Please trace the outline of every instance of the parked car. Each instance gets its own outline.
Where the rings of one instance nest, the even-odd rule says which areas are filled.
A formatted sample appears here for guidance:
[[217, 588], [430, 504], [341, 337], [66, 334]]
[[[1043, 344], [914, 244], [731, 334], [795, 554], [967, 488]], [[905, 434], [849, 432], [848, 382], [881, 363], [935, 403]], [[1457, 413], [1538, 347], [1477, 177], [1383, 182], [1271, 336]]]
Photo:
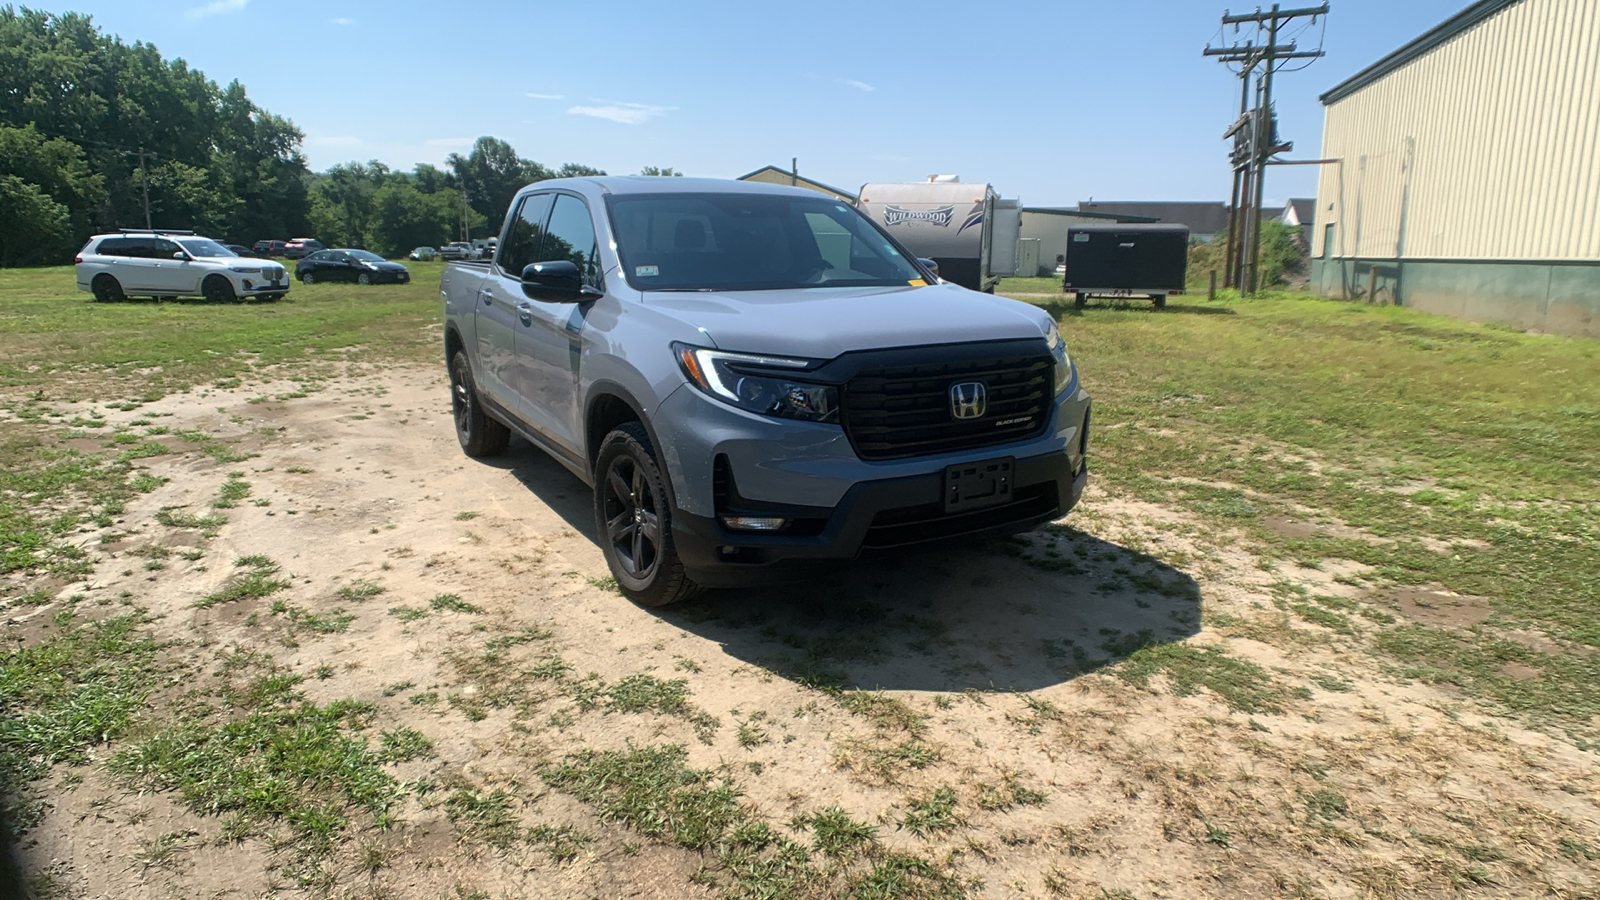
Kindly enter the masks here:
[[497, 245], [497, 238], [490, 238], [481, 240], [475, 240], [470, 243], [472, 249], [470, 258], [481, 260], [493, 259]]
[[240, 257], [261, 259], [266, 258], [264, 254], [257, 252], [253, 248], [242, 245], [234, 244], [224, 244], [223, 246], [235, 255]]
[[408, 258], [417, 261], [429, 261], [438, 257], [439, 253], [436, 249], [430, 246], [423, 246], [415, 248], [408, 254]]
[[460, 260], [472, 258], [473, 249], [471, 244], [467, 242], [452, 242], [440, 249], [440, 257], [446, 260]]
[[325, 249], [316, 252], [300, 260], [296, 266], [296, 275], [305, 285], [319, 281], [345, 281], [366, 284], [409, 282], [409, 270], [401, 264], [388, 261], [374, 253], [357, 249]]
[[257, 240], [251, 247], [257, 253], [267, 257], [280, 256], [284, 253], [287, 242], [279, 240]]
[[248, 298], [275, 300], [289, 291], [287, 273], [280, 264], [242, 259], [221, 244], [188, 231], [124, 231], [93, 236], [74, 259], [77, 287], [103, 302], [119, 301], [135, 295], [163, 298], [202, 296], [214, 302], [234, 302]]
[[466, 455], [486, 458], [504, 451], [512, 433], [525, 437], [590, 485], [597, 541], [621, 591], [640, 604], [656, 607], [685, 598], [701, 586], [730, 586], [784, 576], [786, 568], [947, 539], [1028, 529], [1068, 513], [1085, 490], [1090, 403], [1052, 316], [1035, 306], [942, 283], [883, 229], [847, 203], [800, 188], [736, 180], [600, 178], [546, 180], [521, 189], [508, 210], [505, 249], [489, 264], [450, 263], [441, 273], [445, 350], [457, 437]]
[[317, 251], [324, 249], [324, 245], [315, 239], [305, 238], [294, 238], [286, 243], [282, 253], [285, 257], [291, 259], [301, 259]]

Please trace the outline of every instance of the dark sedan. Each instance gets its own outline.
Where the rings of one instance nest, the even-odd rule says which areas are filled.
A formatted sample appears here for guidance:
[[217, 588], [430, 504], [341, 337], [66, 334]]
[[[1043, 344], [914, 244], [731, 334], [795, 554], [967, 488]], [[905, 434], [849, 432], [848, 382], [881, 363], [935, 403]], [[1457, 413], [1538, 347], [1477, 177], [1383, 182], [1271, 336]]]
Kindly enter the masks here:
[[296, 275], [302, 283], [311, 284], [320, 281], [343, 281], [364, 284], [409, 282], [409, 270], [401, 264], [387, 261], [377, 254], [357, 249], [326, 249], [315, 252], [296, 263]]
[[247, 258], [254, 258], [263, 259], [268, 258], [265, 254], [258, 252], [252, 248], [236, 244], [224, 244], [223, 246], [237, 256]]

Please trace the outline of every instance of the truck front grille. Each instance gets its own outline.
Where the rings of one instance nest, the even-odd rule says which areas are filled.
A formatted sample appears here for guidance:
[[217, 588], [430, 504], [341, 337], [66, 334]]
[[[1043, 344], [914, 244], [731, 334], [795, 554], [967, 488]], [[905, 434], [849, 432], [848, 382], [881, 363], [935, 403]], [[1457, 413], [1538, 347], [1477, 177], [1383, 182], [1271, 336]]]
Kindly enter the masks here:
[[[1051, 355], [989, 357], [862, 370], [846, 383], [841, 400], [842, 426], [861, 459], [880, 460], [919, 456], [998, 445], [1032, 437], [1042, 430], [1048, 417], [1054, 364]], [[949, 394], [952, 384], [973, 381], [984, 383], [987, 393], [987, 412], [978, 419], [955, 419]]]

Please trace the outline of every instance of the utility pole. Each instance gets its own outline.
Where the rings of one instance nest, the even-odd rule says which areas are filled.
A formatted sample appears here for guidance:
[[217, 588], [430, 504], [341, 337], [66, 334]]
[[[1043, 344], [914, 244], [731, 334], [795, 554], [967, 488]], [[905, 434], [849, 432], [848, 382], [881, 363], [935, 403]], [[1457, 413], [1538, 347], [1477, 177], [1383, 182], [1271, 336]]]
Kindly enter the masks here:
[[141, 146], [138, 150], [140, 178], [143, 194], [143, 207], [147, 230], [152, 230], [149, 196], [147, 171], [145, 163], [145, 149]]
[[[1327, 2], [1317, 7], [1285, 10], [1275, 3], [1267, 13], [1258, 8], [1249, 14], [1224, 14], [1221, 20], [1224, 30], [1231, 24], [1237, 33], [1240, 25], [1251, 24], [1266, 31], [1264, 45], [1253, 40], [1224, 47], [1206, 47], [1202, 55], [1219, 58], [1223, 63], [1240, 63], [1241, 93], [1240, 116], [1222, 137], [1234, 139], [1234, 184], [1230, 199], [1230, 223], [1225, 265], [1226, 283], [1239, 288], [1242, 293], [1251, 294], [1260, 289], [1259, 266], [1266, 166], [1274, 155], [1292, 149], [1292, 143], [1279, 141], [1272, 105], [1273, 77], [1281, 61], [1295, 59], [1316, 59], [1325, 55], [1322, 49], [1300, 51], [1293, 40], [1280, 44], [1278, 38], [1284, 26], [1296, 18], [1309, 17], [1312, 25], [1330, 12]], [[1252, 76], [1259, 65], [1265, 68], [1256, 81], [1256, 107], [1248, 108]]]

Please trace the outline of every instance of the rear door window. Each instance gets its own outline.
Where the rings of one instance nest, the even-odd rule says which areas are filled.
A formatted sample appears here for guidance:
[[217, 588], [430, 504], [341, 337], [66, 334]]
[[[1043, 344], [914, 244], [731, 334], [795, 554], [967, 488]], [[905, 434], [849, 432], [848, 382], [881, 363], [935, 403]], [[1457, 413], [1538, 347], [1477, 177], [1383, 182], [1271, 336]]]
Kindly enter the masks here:
[[577, 197], [566, 194], [556, 195], [539, 261], [567, 260], [573, 262], [583, 274], [585, 283], [595, 285], [599, 282], [599, 271], [595, 233], [587, 205]]
[[519, 203], [516, 214], [512, 217], [503, 242], [498, 246], [497, 263], [506, 276], [519, 279], [523, 270], [528, 265], [540, 260], [538, 254], [542, 244], [553, 197], [550, 193], [528, 195]]

